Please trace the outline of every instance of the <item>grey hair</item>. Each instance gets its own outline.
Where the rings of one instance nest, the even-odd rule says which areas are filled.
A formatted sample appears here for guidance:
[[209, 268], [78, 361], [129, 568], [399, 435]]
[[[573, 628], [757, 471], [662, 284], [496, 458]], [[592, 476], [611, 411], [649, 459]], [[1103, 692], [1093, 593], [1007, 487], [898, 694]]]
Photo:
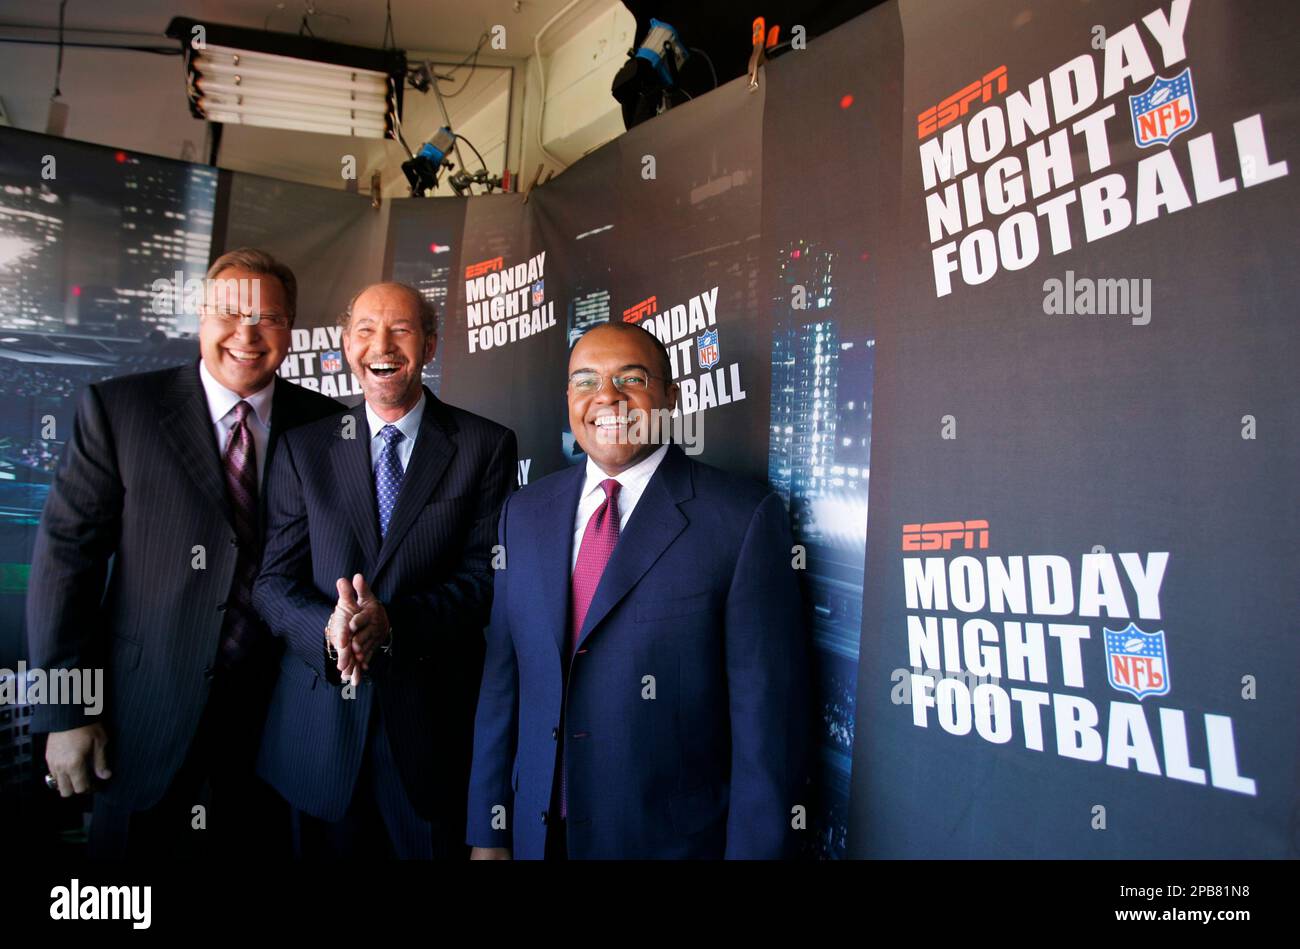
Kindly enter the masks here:
[[403, 283], [391, 281], [385, 281], [365, 286], [352, 297], [338, 319], [338, 325], [347, 332], [356, 302], [364, 293], [377, 287], [389, 287], [401, 290], [408, 295], [415, 303], [420, 324], [425, 337], [437, 337], [437, 310], [433, 303], [415, 288]]
[[240, 269], [254, 274], [272, 277], [279, 281], [284, 291], [288, 311], [287, 315], [291, 325], [296, 318], [297, 282], [293, 271], [286, 265], [265, 251], [250, 247], [244, 247], [224, 253], [207, 269], [206, 277], [210, 280], [215, 279], [222, 272], [229, 269]]

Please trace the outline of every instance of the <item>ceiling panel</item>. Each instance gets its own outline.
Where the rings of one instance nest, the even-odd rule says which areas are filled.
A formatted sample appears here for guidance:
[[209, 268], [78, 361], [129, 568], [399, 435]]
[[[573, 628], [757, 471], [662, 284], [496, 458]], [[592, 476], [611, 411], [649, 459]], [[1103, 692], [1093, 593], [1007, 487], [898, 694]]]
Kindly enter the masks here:
[[[379, 0], [256, 0], [71, 0], [66, 11], [66, 28], [160, 35], [173, 16], [286, 32], [297, 32], [305, 10], [315, 10], [307, 19], [313, 33], [320, 38], [374, 47], [383, 45], [385, 25], [385, 3]], [[483, 32], [498, 24], [505, 27], [506, 50], [493, 50], [498, 55], [523, 58], [531, 54], [534, 33], [567, 4], [567, 0], [428, 0], [391, 0], [397, 46], [407, 49], [456, 51], [473, 49]], [[22, 25], [55, 28], [58, 22], [58, 3], [53, 0], [0, 0], [0, 26]]]

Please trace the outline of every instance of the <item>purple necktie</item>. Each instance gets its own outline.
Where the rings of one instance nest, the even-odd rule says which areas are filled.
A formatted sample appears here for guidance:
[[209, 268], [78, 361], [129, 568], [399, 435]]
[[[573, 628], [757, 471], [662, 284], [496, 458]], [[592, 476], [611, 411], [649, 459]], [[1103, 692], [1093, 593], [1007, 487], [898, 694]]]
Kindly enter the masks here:
[[217, 664], [226, 669], [236, 666], [255, 644], [262, 630], [252, 603], [252, 587], [257, 575], [258, 561], [258, 516], [256, 451], [248, 421], [252, 409], [248, 402], [240, 400], [232, 410], [234, 421], [228, 435], [223, 461], [224, 476], [238, 547], [235, 575], [230, 596], [227, 601]]
[[[589, 519], [584, 532], [571, 582], [571, 625], [569, 645], [570, 663], [575, 654], [588, 611], [604, 570], [618, 542], [620, 515], [618, 501], [620, 483], [614, 479], [606, 479], [599, 484], [607, 497]], [[561, 756], [561, 818], [567, 817], [567, 778]]]

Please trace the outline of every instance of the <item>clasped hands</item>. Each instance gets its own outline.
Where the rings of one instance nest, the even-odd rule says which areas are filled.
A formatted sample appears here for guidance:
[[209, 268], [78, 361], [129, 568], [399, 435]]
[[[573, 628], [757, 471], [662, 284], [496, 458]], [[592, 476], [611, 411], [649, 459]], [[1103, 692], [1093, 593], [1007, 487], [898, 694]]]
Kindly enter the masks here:
[[337, 580], [338, 599], [325, 631], [331, 659], [335, 659], [341, 679], [355, 686], [360, 684], [363, 673], [368, 670], [375, 647], [387, 647], [391, 634], [389, 620], [384, 606], [372, 593], [363, 575], [358, 573], [349, 581], [343, 577]]

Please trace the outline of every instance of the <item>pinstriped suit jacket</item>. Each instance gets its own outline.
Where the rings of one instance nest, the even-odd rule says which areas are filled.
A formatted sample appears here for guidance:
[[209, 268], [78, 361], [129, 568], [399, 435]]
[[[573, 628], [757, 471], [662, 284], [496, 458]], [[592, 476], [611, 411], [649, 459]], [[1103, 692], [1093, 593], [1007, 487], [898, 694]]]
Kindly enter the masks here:
[[[161, 798], [186, 755], [206, 702], [227, 599], [232, 587], [237, 550], [210, 413], [195, 361], [182, 367], [116, 378], [89, 386], [82, 395], [73, 432], [44, 509], [34, 549], [27, 601], [29, 663], [38, 668], [105, 668], [106, 712], [97, 719], [75, 706], [36, 705], [32, 721], [37, 732], [60, 731], [103, 720], [108, 728], [111, 779], [101, 793], [115, 806], [133, 811], [151, 807]], [[276, 377], [264, 482], [273, 470], [284, 430], [334, 413], [339, 403]], [[268, 636], [268, 653], [254, 660], [268, 665], [267, 684], [276, 665], [275, 642]], [[249, 713], [259, 717], [268, 697], [264, 693]]]
[[[412, 804], [425, 819], [463, 825], [474, 712], [493, 582], [492, 549], [499, 510], [516, 482], [516, 440], [509, 428], [438, 401], [426, 388], [427, 404], [386, 537], [380, 542], [366, 412], [361, 407], [299, 429], [285, 439], [283, 455], [268, 485], [268, 536], [262, 567], [254, 592], [255, 605], [273, 631], [287, 642], [259, 756], [258, 772], [295, 807], [323, 820], [340, 820], [350, 802], [363, 761], [370, 718], [378, 702], [403, 785]], [[336, 580], [362, 573], [386, 609], [393, 631], [391, 655], [375, 652], [369, 676], [350, 699], [329, 679], [324, 651], [324, 629], [337, 599]], [[347, 417], [352, 418], [353, 437], [344, 437]]]

